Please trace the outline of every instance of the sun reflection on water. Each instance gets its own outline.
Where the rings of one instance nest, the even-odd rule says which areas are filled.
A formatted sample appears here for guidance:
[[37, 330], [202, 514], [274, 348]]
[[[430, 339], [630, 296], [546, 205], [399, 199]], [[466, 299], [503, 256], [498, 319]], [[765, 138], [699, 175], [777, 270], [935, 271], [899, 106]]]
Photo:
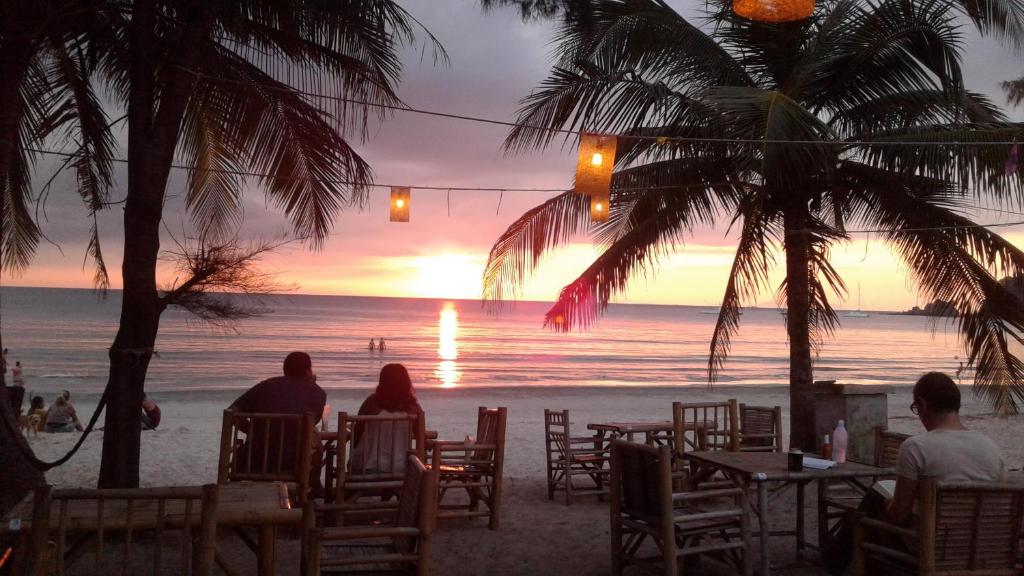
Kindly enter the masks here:
[[440, 312], [439, 323], [439, 344], [438, 353], [440, 361], [434, 373], [435, 377], [441, 382], [441, 388], [447, 388], [456, 387], [461, 377], [456, 361], [458, 357], [457, 341], [458, 323], [458, 313], [453, 303], [447, 301]]

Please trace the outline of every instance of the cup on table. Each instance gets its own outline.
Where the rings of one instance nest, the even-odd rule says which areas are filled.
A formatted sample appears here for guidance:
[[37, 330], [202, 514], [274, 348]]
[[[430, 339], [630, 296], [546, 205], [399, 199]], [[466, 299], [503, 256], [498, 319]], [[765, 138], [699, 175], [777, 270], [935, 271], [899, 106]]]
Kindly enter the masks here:
[[788, 470], [796, 472], [803, 470], [803, 452], [798, 449], [791, 449], [788, 453]]

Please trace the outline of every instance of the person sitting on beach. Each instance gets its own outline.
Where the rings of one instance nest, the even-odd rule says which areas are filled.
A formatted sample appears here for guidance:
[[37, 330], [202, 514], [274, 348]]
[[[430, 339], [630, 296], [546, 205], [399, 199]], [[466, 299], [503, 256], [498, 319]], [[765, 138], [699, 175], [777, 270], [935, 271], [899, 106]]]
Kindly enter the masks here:
[[[357, 422], [353, 431], [352, 468], [367, 473], [382, 471], [400, 473], [404, 471], [406, 455], [408, 451], [410, 434], [408, 430], [403, 434], [393, 427], [368, 425]], [[358, 414], [363, 415], [398, 414], [398, 413], [417, 414], [422, 418], [424, 414], [417, 400], [415, 391], [407, 370], [402, 364], [392, 363], [384, 366], [380, 371], [378, 387], [361, 405]]]
[[316, 384], [316, 376], [313, 372], [311, 359], [309, 355], [303, 352], [291, 352], [285, 359], [283, 365], [284, 375], [270, 378], [262, 381], [244, 393], [232, 403], [228, 409], [248, 413], [293, 414], [313, 414], [318, 423], [323, 412], [326, 401], [326, 394], [322, 388]]
[[900, 447], [896, 467], [896, 485], [893, 497], [887, 501], [885, 517], [895, 524], [906, 525], [911, 524], [919, 480], [926, 477], [939, 481], [975, 482], [980, 481], [999, 481], [1004, 478], [1005, 466], [999, 449], [991, 439], [979, 432], [968, 430], [960, 420], [961, 395], [956, 383], [948, 376], [940, 372], [931, 372], [922, 376], [914, 386], [911, 411], [918, 416], [926, 432], [907, 439]]
[[147, 396], [143, 396], [142, 408], [143, 412], [141, 416], [143, 430], [152, 430], [156, 429], [160, 422], [161, 418], [161, 412], [159, 407], [152, 399]]
[[[243, 394], [230, 405], [229, 410], [245, 413], [280, 414], [311, 414], [318, 423], [326, 405], [326, 393], [316, 382], [316, 376], [313, 372], [310, 356], [303, 352], [291, 352], [285, 359], [283, 365], [284, 375], [263, 380]], [[289, 469], [294, 467], [297, 455], [295, 449], [297, 442], [286, 436], [283, 443], [284, 449], [278, 462], [265, 463], [260, 461], [248, 463], [240, 460], [240, 465], [254, 469], [263, 468], [265, 464], [267, 469]], [[254, 459], [263, 457], [264, 430], [248, 430], [248, 438], [252, 438]], [[319, 488], [319, 465], [320, 457], [319, 452], [314, 458], [314, 491]], [[277, 438], [270, 437], [271, 446], [277, 445]], [[248, 450], [242, 450], [239, 456], [244, 457]]]
[[36, 433], [44, 431], [47, 420], [47, 412], [43, 396], [32, 396], [30, 403], [30, 408], [27, 415], [28, 421], [34, 428]]
[[68, 433], [76, 431], [82, 431], [83, 427], [78, 419], [77, 414], [73, 406], [69, 401], [70, 393], [65, 391], [57, 397], [54, 403], [47, 412], [46, 425], [45, 431], [51, 433]]

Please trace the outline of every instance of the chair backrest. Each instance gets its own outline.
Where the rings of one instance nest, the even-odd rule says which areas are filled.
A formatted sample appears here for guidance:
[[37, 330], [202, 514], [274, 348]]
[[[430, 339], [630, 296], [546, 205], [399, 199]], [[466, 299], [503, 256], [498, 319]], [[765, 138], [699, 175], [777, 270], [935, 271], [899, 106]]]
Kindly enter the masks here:
[[[398, 527], [415, 527], [420, 529], [420, 537], [430, 537], [436, 525], [438, 482], [438, 471], [427, 468], [422, 461], [413, 454], [408, 454], [402, 489], [399, 496], [398, 509], [395, 522]], [[395, 539], [396, 548], [403, 553], [411, 551], [415, 548], [416, 540], [410, 536], [400, 536]]]
[[243, 413], [225, 409], [223, 416], [218, 477], [218, 484], [239, 481], [274, 481], [291, 482], [298, 485], [298, 502], [305, 502], [309, 492], [313, 456], [316, 449], [315, 417], [310, 414], [265, 414]]
[[[507, 415], [507, 407], [492, 408], [478, 407], [478, 416], [477, 435], [475, 439], [475, 444], [485, 446], [473, 450], [470, 455], [470, 460], [481, 461], [494, 461], [498, 454], [504, 455]], [[488, 447], [493, 445], [495, 448]]]
[[[86, 562], [91, 551], [93, 568], [85, 572], [97, 574], [162, 574], [169, 573], [198, 576], [212, 575], [216, 543], [216, 523], [219, 489], [218, 485], [206, 485], [201, 487], [180, 487], [137, 489], [91, 489], [51, 490], [49, 486], [37, 490], [34, 500], [32, 540], [42, 545], [36, 547], [37, 566], [42, 562], [58, 574], [66, 574], [65, 554], [70, 553], [74, 536], [94, 535], [91, 540], [92, 550], [83, 550], [76, 542], [74, 553], [79, 560]], [[177, 561], [165, 554], [165, 548], [180, 547]], [[52, 546], [52, 560], [45, 559], [50, 552], [38, 553]], [[37, 570], [36, 574], [49, 573]], [[197, 531], [198, 541], [193, 541]]]
[[726, 450], [735, 451], [739, 449], [738, 409], [736, 399], [730, 399], [723, 402], [689, 403], [673, 402], [673, 450], [677, 457], [688, 451], [701, 450]]
[[874, 450], [874, 459], [873, 464], [876, 466], [890, 468], [896, 466], [898, 458], [899, 450], [903, 442], [911, 436], [908, 434], [899, 433], [890, 431], [880, 426], [875, 428], [874, 435], [875, 439]]
[[614, 439], [611, 444], [611, 463], [610, 494], [614, 511], [651, 523], [659, 523], [665, 513], [672, 514], [672, 455], [669, 446], [651, 446]]
[[781, 407], [751, 406], [740, 402], [739, 407], [740, 439], [740, 449], [744, 451], [767, 451], [782, 452], [782, 424]]
[[416, 455], [421, 461], [425, 459], [425, 421], [419, 413], [387, 412], [375, 415], [352, 415], [341, 411], [338, 417], [338, 467], [339, 480], [359, 478], [363, 480], [400, 480], [404, 478], [407, 456], [410, 452]]
[[971, 570], [1004, 570], [1008, 573], [1017, 566], [1022, 516], [1024, 509], [1024, 485], [991, 483], [948, 483], [923, 480], [920, 489], [920, 502], [921, 518], [919, 555], [922, 573], [945, 572], [966, 573]]
[[544, 414], [545, 433], [546, 445], [549, 457], [553, 454], [564, 455], [568, 455], [570, 448], [570, 427], [569, 410], [564, 410], [558, 411], [545, 409]]

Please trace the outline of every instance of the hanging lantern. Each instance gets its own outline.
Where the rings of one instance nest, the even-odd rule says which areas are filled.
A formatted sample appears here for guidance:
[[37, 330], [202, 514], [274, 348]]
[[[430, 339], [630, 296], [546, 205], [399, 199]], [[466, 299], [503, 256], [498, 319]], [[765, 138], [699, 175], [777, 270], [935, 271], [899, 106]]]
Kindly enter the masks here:
[[772, 23], [796, 21], [808, 18], [813, 15], [815, 8], [815, 0], [733, 0], [733, 9], [736, 15], [752, 20]]
[[590, 197], [591, 202], [590, 207], [592, 221], [597, 222], [607, 221], [609, 217], [609, 193], [602, 194], [604, 195], [592, 194]]
[[575, 191], [581, 194], [592, 196], [596, 194], [608, 194], [614, 165], [616, 149], [616, 138], [612, 136], [600, 136], [589, 134], [581, 134], [579, 148], [579, 152], [575, 184]]
[[591, 216], [593, 221], [604, 221], [608, 219], [608, 215], [611, 181], [615, 158], [617, 143], [615, 136], [600, 136], [589, 134], [581, 134], [580, 140], [578, 162], [574, 189], [578, 193], [590, 196], [591, 200]]
[[390, 195], [390, 222], [409, 222], [411, 194], [410, 187], [392, 187]]

